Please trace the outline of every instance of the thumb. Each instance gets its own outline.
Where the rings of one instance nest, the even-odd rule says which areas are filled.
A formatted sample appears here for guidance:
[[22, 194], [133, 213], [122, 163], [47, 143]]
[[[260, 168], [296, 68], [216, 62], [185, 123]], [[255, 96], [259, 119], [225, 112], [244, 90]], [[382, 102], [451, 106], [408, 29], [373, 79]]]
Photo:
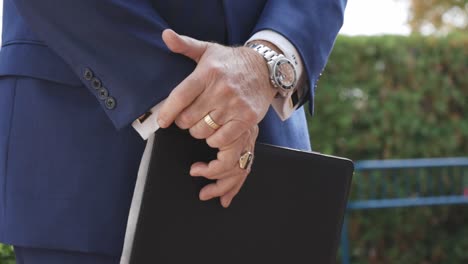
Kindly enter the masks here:
[[208, 47], [209, 43], [202, 41], [186, 36], [180, 35], [170, 29], [165, 29], [162, 34], [162, 38], [166, 45], [172, 52], [181, 54], [188, 57], [192, 59], [198, 63], [200, 59], [205, 52]]

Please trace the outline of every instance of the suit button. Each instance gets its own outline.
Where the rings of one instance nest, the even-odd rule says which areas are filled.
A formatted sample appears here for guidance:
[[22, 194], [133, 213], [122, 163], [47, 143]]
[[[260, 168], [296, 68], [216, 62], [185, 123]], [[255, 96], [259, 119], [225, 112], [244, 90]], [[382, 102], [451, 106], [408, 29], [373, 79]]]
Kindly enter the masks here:
[[116, 106], [116, 100], [112, 97], [107, 97], [105, 100], [105, 105], [107, 109], [111, 110], [115, 108]]
[[102, 86], [102, 85], [101, 81], [97, 78], [93, 78], [91, 82], [92, 87], [97, 90], [101, 88]]
[[83, 76], [85, 80], [90, 81], [93, 77], [94, 75], [92, 71], [88, 68], [86, 68], [84, 72]]
[[102, 87], [103, 88], [99, 89], [98, 94], [99, 99], [104, 100], [109, 96], [108, 90], [106, 88]]

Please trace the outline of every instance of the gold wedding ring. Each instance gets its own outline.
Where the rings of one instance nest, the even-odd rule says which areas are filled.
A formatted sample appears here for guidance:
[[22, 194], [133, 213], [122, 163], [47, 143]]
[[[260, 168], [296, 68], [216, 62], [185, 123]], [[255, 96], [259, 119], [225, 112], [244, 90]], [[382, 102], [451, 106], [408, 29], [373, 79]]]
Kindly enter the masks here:
[[253, 158], [253, 153], [248, 151], [242, 155], [241, 156], [239, 160], [239, 165], [241, 169], [247, 169], [251, 165]]
[[210, 115], [211, 114], [207, 114], [203, 119], [205, 123], [213, 129], [216, 130], [218, 130], [221, 126], [214, 121]]

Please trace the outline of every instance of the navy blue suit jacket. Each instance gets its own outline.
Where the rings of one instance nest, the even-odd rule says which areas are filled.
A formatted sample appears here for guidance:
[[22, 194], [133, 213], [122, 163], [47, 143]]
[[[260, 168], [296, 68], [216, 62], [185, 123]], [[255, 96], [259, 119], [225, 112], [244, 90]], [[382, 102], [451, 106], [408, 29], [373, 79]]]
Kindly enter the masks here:
[[[4, 14], [2, 48], [0, 52], [0, 241], [16, 245], [62, 249], [118, 255], [121, 251], [127, 217], [139, 163], [145, 143], [129, 125], [139, 116], [166, 97], [172, 89], [194, 69], [195, 64], [188, 59], [170, 52], [160, 38], [164, 28], [171, 28], [180, 33], [200, 39], [231, 45], [241, 45], [255, 32], [266, 29], [273, 30], [283, 35], [293, 43], [303, 58], [309, 86], [314, 87], [330, 53], [338, 31], [342, 24], [345, 0], [211, 0], [191, 1], [177, 0], [4, 0]], [[287, 122], [281, 122], [271, 109], [260, 125], [259, 141], [300, 149], [310, 149], [304, 112], [301, 107]], [[314, 93], [312, 88], [309, 94], [311, 105]]]

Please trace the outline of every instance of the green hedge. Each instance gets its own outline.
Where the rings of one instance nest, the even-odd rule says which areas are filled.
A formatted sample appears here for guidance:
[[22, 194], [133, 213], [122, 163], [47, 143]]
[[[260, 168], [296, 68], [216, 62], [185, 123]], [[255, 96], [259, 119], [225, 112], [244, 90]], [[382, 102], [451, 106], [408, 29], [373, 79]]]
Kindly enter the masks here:
[[[407, 37], [392, 36], [376, 37], [339, 37], [333, 53], [316, 92], [315, 117], [309, 120], [312, 143], [316, 151], [350, 157], [355, 160], [366, 159], [410, 158], [450, 156], [463, 156], [468, 154], [468, 121], [466, 115], [468, 111], [468, 35], [453, 35], [445, 38]], [[438, 207], [432, 208], [376, 210], [351, 214], [350, 229], [353, 263], [398, 263], [403, 264], [468, 263], [468, 207]], [[10, 248], [0, 247], [0, 259], [3, 264], [12, 257]]]
[[0, 264], [14, 264], [15, 262], [14, 254], [11, 246], [4, 245], [0, 244]]
[[330, 60], [316, 91], [315, 116], [311, 119], [310, 128], [314, 148], [325, 152], [343, 155], [358, 159], [414, 158], [467, 155], [468, 151], [468, 104], [468, 35], [453, 35], [446, 38], [403, 37], [397, 36], [371, 37], [339, 37]]
[[[316, 91], [315, 116], [308, 119], [313, 147], [316, 151], [349, 157], [354, 160], [459, 156], [468, 156], [468, 34], [440, 38], [415, 36], [339, 37], [330, 60]], [[405, 209], [386, 209], [370, 211], [353, 212], [350, 217], [350, 235], [352, 263], [399, 263], [403, 264], [468, 263], [468, 207], [454, 206], [450, 207], [432, 207]], [[367, 185], [363, 177], [355, 177], [354, 185]]]

